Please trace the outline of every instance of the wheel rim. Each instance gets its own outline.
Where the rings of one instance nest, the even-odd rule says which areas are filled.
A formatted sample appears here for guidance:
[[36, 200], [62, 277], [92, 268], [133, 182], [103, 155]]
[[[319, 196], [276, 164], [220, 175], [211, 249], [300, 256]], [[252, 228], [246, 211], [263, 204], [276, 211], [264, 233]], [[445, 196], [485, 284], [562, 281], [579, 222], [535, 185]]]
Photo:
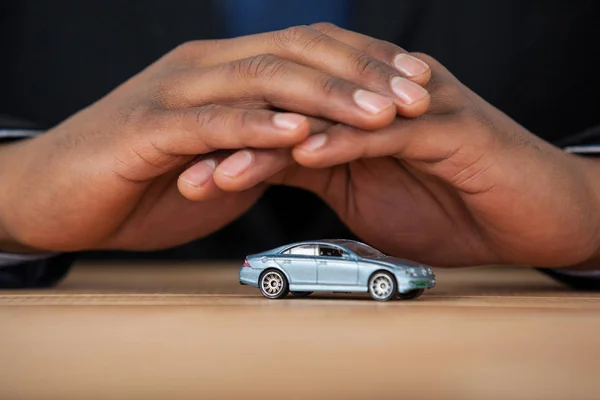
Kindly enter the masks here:
[[261, 283], [262, 287], [264, 293], [270, 297], [278, 296], [283, 290], [284, 285], [283, 278], [279, 273], [275, 272], [267, 272], [262, 279]]
[[385, 274], [381, 273], [374, 276], [371, 281], [370, 287], [371, 293], [375, 298], [380, 299], [384, 299], [389, 297], [393, 292], [394, 288], [394, 284], [391, 278]]

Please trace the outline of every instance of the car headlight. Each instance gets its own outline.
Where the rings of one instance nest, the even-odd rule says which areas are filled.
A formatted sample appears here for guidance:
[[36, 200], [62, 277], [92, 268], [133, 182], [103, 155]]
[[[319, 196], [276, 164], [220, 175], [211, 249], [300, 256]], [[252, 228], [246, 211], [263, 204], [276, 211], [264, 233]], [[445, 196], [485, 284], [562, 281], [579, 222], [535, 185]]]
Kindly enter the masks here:
[[422, 265], [423, 270], [424, 274], [425, 275], [429, 275], [433, 274], [432, 269], [429, 267], [425, 265]]
[[411, 267], [405, 267], [400, 269], [400, 272], [404, 274], [405, 275], [413, 277], [417, 276], [417, 272], [415, 268]]

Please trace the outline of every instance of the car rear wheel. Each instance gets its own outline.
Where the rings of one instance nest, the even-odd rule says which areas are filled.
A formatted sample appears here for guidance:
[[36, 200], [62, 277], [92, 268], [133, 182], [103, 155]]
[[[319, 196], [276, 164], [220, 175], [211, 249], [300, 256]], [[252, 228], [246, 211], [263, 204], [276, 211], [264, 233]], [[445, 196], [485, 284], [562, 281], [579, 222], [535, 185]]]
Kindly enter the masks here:
[[284, 297], [288, 294], [289, 290], [288, 283], [286, 278], [284, 274], [280, 271], [273, 269], [263, 272], [259, 280], [261, 293], [267, 298], [272, 299], [279, 299]]
[[415, 289], [404, 293], [398, 293], [398, 297], [401, 299], [406, 300], [414, 299], [420, 296], [424, 293], [424, 289]]
[[386, 301], [390, 300], [394, 298], [396, 294], [396, 283], [394, 277], [388, 272], [384, 271], [380, 271], [373, 274], [369, 280], [369, 284], [368, 289], [369, 293], [374, 300], [381, 301]]
[[295, 297], [305, 297], [310, 295], [314, 292], [307, 291], [309, 292], [296, 291], [292, 291], [291, 294]]

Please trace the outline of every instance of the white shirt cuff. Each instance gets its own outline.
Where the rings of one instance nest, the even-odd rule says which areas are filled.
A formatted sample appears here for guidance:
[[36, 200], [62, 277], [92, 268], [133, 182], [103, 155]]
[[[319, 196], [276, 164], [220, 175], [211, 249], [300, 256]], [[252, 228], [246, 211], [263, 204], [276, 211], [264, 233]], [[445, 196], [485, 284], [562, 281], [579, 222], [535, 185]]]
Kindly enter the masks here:
[[37, 136], [43, 133], [43, 131], [35, 130], [8, 129], [0, 129], [0, 139], [10, 139], [29, 138]]

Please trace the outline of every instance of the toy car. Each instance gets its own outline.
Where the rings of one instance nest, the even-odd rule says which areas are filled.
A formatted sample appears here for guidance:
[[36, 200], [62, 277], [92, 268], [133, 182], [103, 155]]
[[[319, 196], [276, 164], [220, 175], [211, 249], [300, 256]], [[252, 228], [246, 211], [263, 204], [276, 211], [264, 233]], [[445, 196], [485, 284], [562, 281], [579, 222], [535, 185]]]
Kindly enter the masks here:
[[284, 297], [290, 292], [297, 297], [307, 296], [317, 291], [344, 292], [368, 292], [374, 300], [387, 301], [397, 297], [401, 299], [414, 299], [423, 294], [424, 290], [435, 286], [436, 280], [431, 268], [414, 262], [388, 256], [365, 244], [351, 240], [331, 239], [327, 240], [300, 242], [283, 246], [247, 257], [239, 271], [240, 284], [259, 288], [264, 296], [270, 299], [279, 299]]

